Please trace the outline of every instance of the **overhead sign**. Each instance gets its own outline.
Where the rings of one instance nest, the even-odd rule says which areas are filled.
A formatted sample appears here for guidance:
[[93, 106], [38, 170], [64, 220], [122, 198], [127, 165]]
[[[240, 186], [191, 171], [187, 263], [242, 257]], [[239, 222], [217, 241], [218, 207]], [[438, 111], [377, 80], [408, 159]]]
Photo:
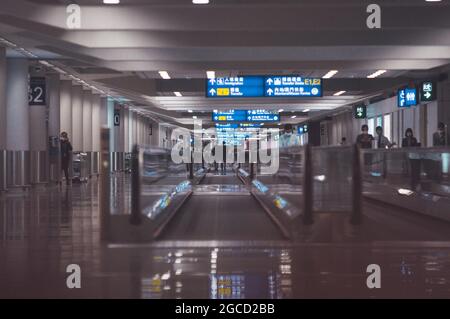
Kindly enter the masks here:
[[264, 78], [260, 76], [242, 76], [238, 77], [227, 77], [207, 79], [206, 92], [206, 97], [219, 98], [232, 98], [255, 97], [260, 97], [264, 95]]
[[235, 98], [258, 97], [322, 97], [322, 79], [318, 78], [306, 78], [295, 75], [289, 76], [250, 76], [228, 77], [206, 79], [206, 97], [213, 98]]
[[423, 102], [428, 102], [436, 100], [437, 96], [436, 91], [436, 86], [435, 82], [430, 81], [426, 81], [421, 84], [420, 91], [420, 100]]
[[45, 77], [31, 77], [29, 81], [29, 105], [46, 105], [46, 81]]
[[299, 125], [297, 129], [298, 130], [298, 134], [300, 135], [305, 134], [309, 132], [309, 125], [307, 124], [301, 124], [303, 125]]
[[115, 110], [114, 113], [114, 119], [113, 117], [114, 122], [114, 126], [120, 126], [120, 110]]
[[319, 78], [305, 78], [298, 76], [291, 75], [293, 76], [269, 76], [265, 78], [265, 96], [268, 97], [322, 97], [322, 80]]
[[417, 90], [414, 88], [406, 88], [398, 90], [398, 107], [409, 107], [417, 105]]
[[366, 119], [367, 117], [367, 106], [365, 105], [358, 105], [354, 106], [354, 118], [357, 119]]
[[[262, 110], [230, 110], [228, 111], [213, 111], [212, 118], [213, 122], [247, 122], [254, 123], [259, 122], [257, 123], [268, 122], [277, 122], [280, 120], [280, 116], [278, 112], [274, 111]], [[249, 127], [247, 126], [240, 126], [243, 127]]]
[[213, 122], [245, 122], [247, 118], [247, 111], [245, 110], [231, 110], [227, 111], [213, 111], [212, 118]]
[[250, 122], [278, 122], [280, 119], [279, 113], [274, 111], [260, 110], [248, 110], [247, 113], [247, 121]]

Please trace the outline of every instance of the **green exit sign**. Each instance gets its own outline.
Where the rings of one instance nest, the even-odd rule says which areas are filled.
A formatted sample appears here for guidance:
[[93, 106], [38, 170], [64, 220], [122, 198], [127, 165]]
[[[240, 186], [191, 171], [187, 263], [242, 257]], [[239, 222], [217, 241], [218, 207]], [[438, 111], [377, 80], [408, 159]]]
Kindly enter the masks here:
[[428, 102], [436, 100], [436, 86], [435, 82], [430, 81], [426, 81], [422, 83], [420, 89], [420, 98], [422, 102]]
[[354, 115], [355, 119], [366, 119], [367, 115], [367, 106], [363, 105], [356, 105], [358, 106], [354, 106]]

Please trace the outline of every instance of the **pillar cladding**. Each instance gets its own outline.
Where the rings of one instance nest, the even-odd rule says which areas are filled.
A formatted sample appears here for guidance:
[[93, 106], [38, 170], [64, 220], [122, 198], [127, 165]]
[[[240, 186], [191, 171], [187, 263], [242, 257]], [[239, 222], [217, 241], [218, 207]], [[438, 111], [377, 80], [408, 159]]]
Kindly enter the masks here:
[[6, 92], [6, 50], [4, 47], [0, 47], [0, 150], [6, 149]]
[[23, 151], [29, 150], [29, 123], [28, 78], [28, 69], [29, 65], [27, 59], [7, 59], [6, 88], [6, 147], [8, 150]]
[[96, 94], [93, 94], [92, 99], [92, 151], [97, 152], [101, 151], [100, 146], [101, 123], [101, 99], [100, 95]]
[[124, 143], [124, 151], [127, 152], [131, 152], [131, 149], [129, 141], [129, 116], [130, 112], [129, 109], [124, 109], [123, 112], [124, 116], [123, 117], [123, 125]]
[[60, 84], [60, 131], [62, 132], [64, 131], [68, 133], [70, 139], [73, 139], [72, 122], [72, 82], [68, 80], [63, 80]]
[[83, 93], [83, 151], [88, 152], [92, 152], [92, 143], [93, 139], [92, 128], [92, 92], [89, 90], [84, 90]]
[[60, 133], [61, 118], [60, 111], [61, 110], [60, 105], [61, 101], [60, 92], [60, 88], [61, 82], [59, 78], [59, 74], [52, 74], [48, 76], [48, 90], [49, 94], [48, 101], [48, 107], [49, 111], [48, 120], [48, 136], [53, 137], [58, 137]]
[[116, 103], [115, 106], [114, 110], [115, 114], [119, 114], [119, 122], [114, 126], [115, 144], [115, 151], [120, 152], [124, 152], [124, 109], [121, 105]]
[[83, 151], [83, 90], [82, 86], [73, 86], [72, 89], [72, 144], [74, 152], [78, 152]]

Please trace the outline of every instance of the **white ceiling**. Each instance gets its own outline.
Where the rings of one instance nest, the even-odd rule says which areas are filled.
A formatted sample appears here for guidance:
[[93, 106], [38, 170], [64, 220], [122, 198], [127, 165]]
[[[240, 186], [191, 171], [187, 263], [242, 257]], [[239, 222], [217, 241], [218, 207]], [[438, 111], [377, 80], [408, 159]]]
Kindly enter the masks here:
[[[110, 92], [114, 92], [130, 100], [140, 109], [162, 119], [186, 124], [188, 108], [196, 112], [230, 108], [261, 108], [297, 111], [311, 109], [310, 116], [347, 106], [393, 90], [411, 80], [435, 77], [450, 69], [450, 5], [448, 0], [437, 3], [429, 3], [424, 0], [377, 0], [382, 8], [382, 27], [379, 31], [366, 28], [366, 6], [373, 1], [349, 0], [211, 0], [209, 5], [193, 5], [191, 0], [122, 0], [120, 5], [103, 5], [101, 0], [2, 0], [0, 7], [0, 36], [29, 50], [41, 58], [50, 60], [58, 66]], [[335, 77], [324, 82], [324, 99], [254, 99], [214, 100], [205, 98], [203, 81], [206, 70], [216, 70], [216, 76], [227, 76], [261, 74], [298, 74], [302, 76], [321, 77], [331, 69], [340, 70]], [[66, 3], [80, 3], [82, 11], [81, 29], [73, 30], [66, 28]], [[379, 69], [389, 70], [378, 79], [369, 80], [365, 77]], [[168, 71], [172, 80], [162, 80], [158, 74], [160, 70]], [[341, 89], [348, 92], [336, 98], [332, 95]], [[180, 91], [184, 97], [174, 97], [173, 91]], [[8, 50], [8, 56], [17, 57], [18, 53]]]

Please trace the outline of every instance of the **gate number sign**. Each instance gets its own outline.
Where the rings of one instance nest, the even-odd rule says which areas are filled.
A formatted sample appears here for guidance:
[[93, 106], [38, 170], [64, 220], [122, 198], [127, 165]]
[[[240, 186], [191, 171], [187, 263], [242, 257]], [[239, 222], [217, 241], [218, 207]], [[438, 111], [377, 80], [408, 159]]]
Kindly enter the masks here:
[[29, 105], [46, 105], [46, 81], [45, 77], [31, 77], [29, 83]]

